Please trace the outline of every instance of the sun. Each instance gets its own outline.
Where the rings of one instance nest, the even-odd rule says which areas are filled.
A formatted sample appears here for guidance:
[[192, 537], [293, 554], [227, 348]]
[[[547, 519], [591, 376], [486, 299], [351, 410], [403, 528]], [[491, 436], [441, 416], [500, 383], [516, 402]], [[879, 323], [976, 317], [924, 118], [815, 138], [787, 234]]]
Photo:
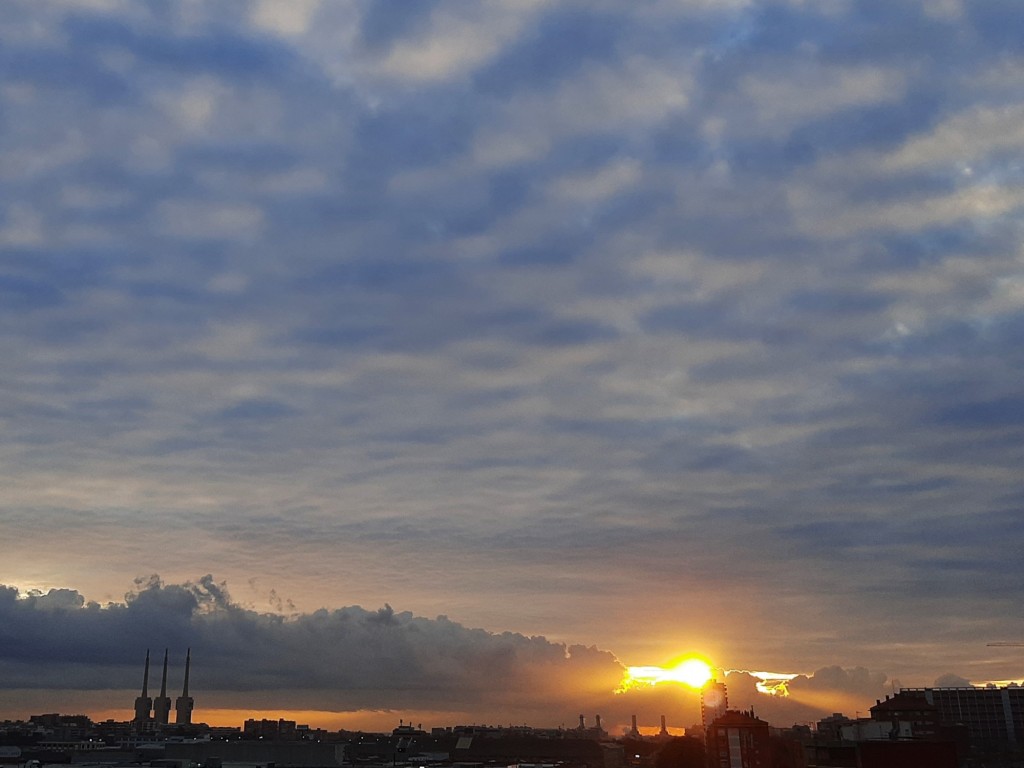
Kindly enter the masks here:
[[651, 686], [668, 682], [681, 683], [695, 689], [701, 689], [713, 676], [712, 666], [704, 659], [696, 656], [687, 656], [672, 667], [644, 666], [638, 666], [628, 667], [624, 680], [620, 688], [620, 692], [642, 686]]
[[712, 671], [710, 665], [703, 660], [695, 657], [684, 659], [684, 660], [670, 671], [675, 679], [693, 688], [698, 689], [703, 687], [712, 677]]

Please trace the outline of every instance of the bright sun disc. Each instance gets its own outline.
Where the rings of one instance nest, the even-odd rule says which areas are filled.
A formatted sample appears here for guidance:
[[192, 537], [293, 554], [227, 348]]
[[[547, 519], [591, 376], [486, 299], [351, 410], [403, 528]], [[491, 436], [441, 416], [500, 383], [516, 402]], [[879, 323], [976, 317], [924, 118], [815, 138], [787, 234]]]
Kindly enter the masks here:
[[690, 657], [683, 660], [673, 667], [667, 668], [652, 666], [629, 667], [625, 678], [619, 692], [635, 687], [670, 682], [681, 683], [696, 689], [702, 688], [713, 676], [712, 670], [708, 662], [700, 658]]
[[685, 660], [672, 670], [676, 679], [693, 688], [701, 688], [712, 678], [712, 672], [710, 666], [701, 659], [693, 658]]

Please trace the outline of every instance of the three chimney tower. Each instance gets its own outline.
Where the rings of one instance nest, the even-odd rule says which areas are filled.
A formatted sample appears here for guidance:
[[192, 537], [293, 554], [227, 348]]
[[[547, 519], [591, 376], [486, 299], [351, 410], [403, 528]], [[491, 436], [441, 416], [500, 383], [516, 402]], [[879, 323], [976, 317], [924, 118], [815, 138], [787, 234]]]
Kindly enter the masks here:
[[[141, 694], [135, 701], [135, 715], [133, 721], [137, 727], [149, 723], [160, 725], [168, 725], [171, 706], [171, 700], [167, 693], [168, 652], [165, 648], [160, 695], [155, 699], [151, 698], [148, 693], [150, 670], [150, 653], [147, 649], [144, 677]], [[195, 702], [189, 694], [190, 650], [187, 650], [184, 680], [182, 695], [175, 700], [175, 723], [179, 725], [191, 724], [192, 712]]]

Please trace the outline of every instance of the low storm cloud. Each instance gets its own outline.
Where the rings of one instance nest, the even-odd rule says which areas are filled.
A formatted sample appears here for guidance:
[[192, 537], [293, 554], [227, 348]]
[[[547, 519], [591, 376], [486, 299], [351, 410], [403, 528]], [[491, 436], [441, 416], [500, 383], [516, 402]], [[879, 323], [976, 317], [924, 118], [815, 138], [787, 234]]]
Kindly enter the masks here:
[[[85, 701], [108, 710], [128, 710], [130, 691], [142, 688], [144, 653], [152, 654], [151, 691], [159, 684], [160, 649], [168, 648], [170, 660], [169, 690], [181, 689], [185, 649], [192, 655], [190, 686], [201, 716], [215, 715], [218, 708], [264, 706], [321, 713], [427, 711], [471, 718], [484, 713], [525, 713], [570, 723], [578, 708], [597, 708], [613, 730], [622, 730], [636, 712], [650, 725], [668, 711], [674, 728], [700, 721], [698, 693], [681, 685], [621, 687], [627, 668], [611, 653], [593, 646], [567, 645], [536, 636], [469, 628], [440, 615], [432, 620], [386, 606], [373, 611], [356, 606], [287, 615], [244, 607], [232, 599], [225, 584], [208, 575], [189, 583], [167, 584], [155, 575], [139, 579], [121, 601], [99, 605], [71, 589], [21, 592], [10, 585], [0, 589], [0, 665], [6, 689], [21, 697], [26, 692], [90, 692]], [[886, 675], [835, 666], [789, 680], [787, 697], [758, 690], [759, 678], [745, 671], [717, 670], [717, 676], [728, 684], [732, 706], [753, 707], [776, 719], [798, 721], [821, 716], [836, 699], [863, 703], [883, 691]]]
[[503, 705], [515, 709], [541, 702], [549, 708], [558, 701], [572, 709], [571, 699], [613, 692], [625, 671], [613, 655], [592, 646], [572, 646], [510, 632], [496, 633], [466, 627], [443, 616], [430, 620], [385, 606], [375, 611], [355, 606], [290, 616], [245, 609], [231, 600], [225, 585], [208, 576], [182, 585], [165, 584], [156, 576], [143, 580], [119, 603], [87, 603], [78, 592], [66, 589], [20, 595], [18, 589], [4, 586], [0, 599], [3, 676], [6, 688], [83, 689], [141, 689], [144, 653], [152, 651], [155, 684], [161, 648], [173, 648], [180, 678], [185, 648], [191, 648], [194, 666], [191, 677], [192, 691], [202, 699], [201, 691], [274, 692], [283, 706], [340, 710], [405, 708], [467, 710]]

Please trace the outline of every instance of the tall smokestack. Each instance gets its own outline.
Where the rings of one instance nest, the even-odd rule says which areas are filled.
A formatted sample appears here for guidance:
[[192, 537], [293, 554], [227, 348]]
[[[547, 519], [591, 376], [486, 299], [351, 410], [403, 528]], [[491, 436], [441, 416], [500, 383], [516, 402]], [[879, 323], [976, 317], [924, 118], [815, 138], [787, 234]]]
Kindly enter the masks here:
[[661, 725], [660, 735], [664, 736], [668, 735], [666, 724], [666, 716], [662, 714], [660, 719]]
[[169, 649], [165, 648], [165, 655], [164, 659], [162, 672], [161, 691], [160, 696], [165, 698], [166, 694], [167, 673], [168, 657], [168, 650]]
[[190, 647], [187, 651], [184, 680], [182, 695], [176, 699], [175, 705], [176, 713], [176, 724], [191, 724], [192, 713], [194, 705], [194, 700], [189, 695], [190, 653]]
[[631, 718], [631, 735], [635, 736], [639, 734], [637, 724], [637, 717], [634, 713]]
[[135, 716], [133, 722], [138, 726], [149, 722], [151, 718], [150, 715], [153, 703], [148, 694], [148, 685], [150, 662], [150, 654], [148, 648], [145, 663], [144, 679], [141, 694], [135, 701]]
[[582, 713], [579, 716], [579, 730], [585, 730], [586, 726], [585, 725], [585, 717]]
[[601, 721], [601, 717], [600, 714], [596, 714], [598, 715], [595, 715], [596, 726], [596, 730], [601, 731], [602, 729]]
[[157, 724], [164, 725], [168, 724], [171, 705], [171, 699], [167, 695], [168, 650], [165, 647], [165, 655], [163, 665], [160, 696], [154, 700], [154, 720]]

